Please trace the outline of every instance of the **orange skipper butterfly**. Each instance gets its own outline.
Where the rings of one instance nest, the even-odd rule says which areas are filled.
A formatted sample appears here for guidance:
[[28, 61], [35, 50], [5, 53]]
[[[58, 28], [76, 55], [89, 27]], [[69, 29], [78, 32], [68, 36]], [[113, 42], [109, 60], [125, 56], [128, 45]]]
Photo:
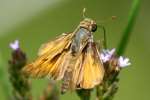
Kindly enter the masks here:
[[36, 60], [31, 63], [27, 65], [23, 68], [23, 72], [32, 77], [38, 78], [47, 77], [51, 78], [55, 80], [63, 80], [61, 92], [64, 93], [69, 89], [89, 89], [94, 88], [94, 87], [102, 82], [104, 75], [104, 67], [99, 55], [100, 52], [98, 51], [97, 46], [93, 39], [93, 34], [97, 29], [97, 25], [95, 21], [89, 18], [84, 18], [73, 32], [69, 33], [64, 33], [58, 37], [54, 40], [47, 43], [43, 44], [39, 50], [38, 56]]

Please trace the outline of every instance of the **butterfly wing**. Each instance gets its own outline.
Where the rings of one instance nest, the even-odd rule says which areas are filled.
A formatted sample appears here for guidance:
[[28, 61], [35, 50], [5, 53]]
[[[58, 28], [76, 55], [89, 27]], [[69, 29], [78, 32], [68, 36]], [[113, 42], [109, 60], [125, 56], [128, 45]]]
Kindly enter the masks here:
[[68, 59], [69, 55], [69, 53], [68, 53], [71, 42], [73, 36], [73, 32], [72, 34], [70, 33], [71, 34], [66, 34], [61, 36], [55, 40], [53, 41], [51, 41], [45, 44], [41, 47], [39, 51], [39, 55], [37, 59], [33, 62], [27, 65], [23, 68], [23, 72], [25, 72], [25, 74], [30, 76], [38, 78], [47, 76], [50, 77], [51, 77], [58, 80], [62, 79], [63, 76], [66, 69], [66, 67], [69, 61], [65, 59]]
[[82, 52], [81, 55], [79, 55], [74, 66], [73, 73], [72, 74], [72, 78], [70, 84], [70, 88], [71, 90], [75, 90], [77, 87], [78, 82], [80, 75], [80, 74], [82, 71], [83, 55], [84, 56]]
[[74, 33], [71, 33], [67, 34], [63, 33], [63, 34], [56, 39], [57, 40], [51, 41], [42, 45], [39, 50], [38, 55], [39, 56], [40, 56], [46, 53], [49, 53], [52, 57], [49, 58], [53, 58], [53, 56], [55, 56], [57, 54], [62, 52], [64, 48], [65, 49], [66, 48], [67, 49], [70, 45], [72, 38], [74, 35]]
[[87, 47], [87, 49], [84, 53], [83, 51], [82, 58], [82, 63], [79, 64], [77, 69], [79, 70], [78, 73], [79, 73], [78, 76], [76, 75], [75, 77], [79, 77], [75, 79], [77, 81], [75, 81], [77, 86], [79, 86], [81, 88], [88, 89], [92, 88], [97, 85], [101, 83], [104, 75], [104, 70], [103, 65], [100, 59], [99, 58], [99, 53], [96, 47], [97, 46], [93, 46], [91, 47]]

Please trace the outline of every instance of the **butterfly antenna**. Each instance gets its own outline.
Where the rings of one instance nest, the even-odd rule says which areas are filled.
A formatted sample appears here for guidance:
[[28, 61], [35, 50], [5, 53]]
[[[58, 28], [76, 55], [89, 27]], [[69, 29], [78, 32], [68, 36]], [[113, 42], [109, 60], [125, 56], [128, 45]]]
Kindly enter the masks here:
[[85, 12], [86, 14], [86, 8], [83, 8], [82, 15], [83, 19], [87, 18], [86, 17]]
[[98, 24], [105, 24], [106, 23], [117, 19], [117, 16], [112, 16], [106, 19], [101, 21], [97, 21]]
[[103, 37], [104, 35], [103, 44], [104, 48], [107, 49], [107, 42], [106, 29], [102, 24], [109, 22], [116, 19], [118, 17], [116, 16], [112, 16], [103, 21], [99, 22], [98, 20], [97, 25], [97, 26], [101, 28], [103, 31]]

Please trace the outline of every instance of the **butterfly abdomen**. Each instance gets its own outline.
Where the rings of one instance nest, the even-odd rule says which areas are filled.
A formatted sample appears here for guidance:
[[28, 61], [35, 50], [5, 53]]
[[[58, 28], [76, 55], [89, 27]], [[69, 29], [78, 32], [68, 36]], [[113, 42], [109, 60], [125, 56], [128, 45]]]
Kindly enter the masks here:
[[[65, 70], [64, 77], [63, 77], [63, 83], [62, 83], [61, 92], [63, 95], [67, 90], [74, 87], [72, 86], [73, 67], [74, 67], [74, 65], [75, 65], [76, 61], [77, 58], [73, 56], [72, 53], [70, 57], [68, 57], [68, 59], [65, 60], [69, 60], [69, 63], [67, 68], [66, 71]], [[70, 58], [71, 57], [71, 58]]]
[[72, 74], [72, 70], [69, 68], [68, 68], [65, 73], [64, 76], [62, 85], [61, 90], [61, 94], [67, 93], [65, 92], [68, 90], [70, 83]]

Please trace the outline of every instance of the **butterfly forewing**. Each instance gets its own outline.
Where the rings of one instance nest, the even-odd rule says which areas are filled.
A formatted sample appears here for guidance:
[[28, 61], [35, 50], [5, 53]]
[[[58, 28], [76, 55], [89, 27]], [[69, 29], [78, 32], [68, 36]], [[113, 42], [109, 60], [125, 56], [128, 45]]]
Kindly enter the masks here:
[[[39, 50], [38, 55], [41, 56], [44, 54], [50, 54], [50, 56], [52, 56], [51, 58], [54, 58], [53, 57], [54, 56], [59, 53], [60, 53], [66, 48], [67, 49], [71, 43], [72, 38], [74, 34], [75, 33], [70, 33], [66, 34], [62, 33], [64, 34], [60, 36], [56, 39], [57, 40], [51, 41], [42, 45]], [[48, 55], [48, 58], [50, 58], [50, 57]]]
[[[71, 43], [73, 35], [73, 33], [68, 34], [64, 35], [63, 35], [56, 39], [57, 40], [51, 41], [43, 45], [42, 46], [40, 49], [38, 54], [39, 56], [35, 61], [30, 64], [26, 65], [23, 69], [23, 73], [24, 71], [27, 75], [38, 78], [39, 77], [44, 77], [49, 76], [50, 78], [50, 76], [55, 78], [56, 79], [64, 76], [61, 75], [63, 75], [64, 71], [67, 68], [63, 68], [66, 66], [67, 62], [65, 62], [65, 59], [68, 57], [67, 50], [69, 50], [69, 47]], [[59, 66], [64, 65], [61, 67]], [[61, 72], [62, 74], [60, 74]]]
[[[92, 49], [90, 46], [88, 49], [87, 47], [87, 52], [85, 54], [83, 63], [82, 68], [83, 66], [82, 72], [80, 76], [80, 83], [79, 83], [81, 88], [88, 89], [92, 88], [97, 85], [101, 83], [104, 75], [104, 72], [103, 65], [98, 57], [98, 55], [96, 54], [97, 56], [95, 56], [95, 50], [92, 46]], [[97, 50], [96, 52], [98, 53]]]

